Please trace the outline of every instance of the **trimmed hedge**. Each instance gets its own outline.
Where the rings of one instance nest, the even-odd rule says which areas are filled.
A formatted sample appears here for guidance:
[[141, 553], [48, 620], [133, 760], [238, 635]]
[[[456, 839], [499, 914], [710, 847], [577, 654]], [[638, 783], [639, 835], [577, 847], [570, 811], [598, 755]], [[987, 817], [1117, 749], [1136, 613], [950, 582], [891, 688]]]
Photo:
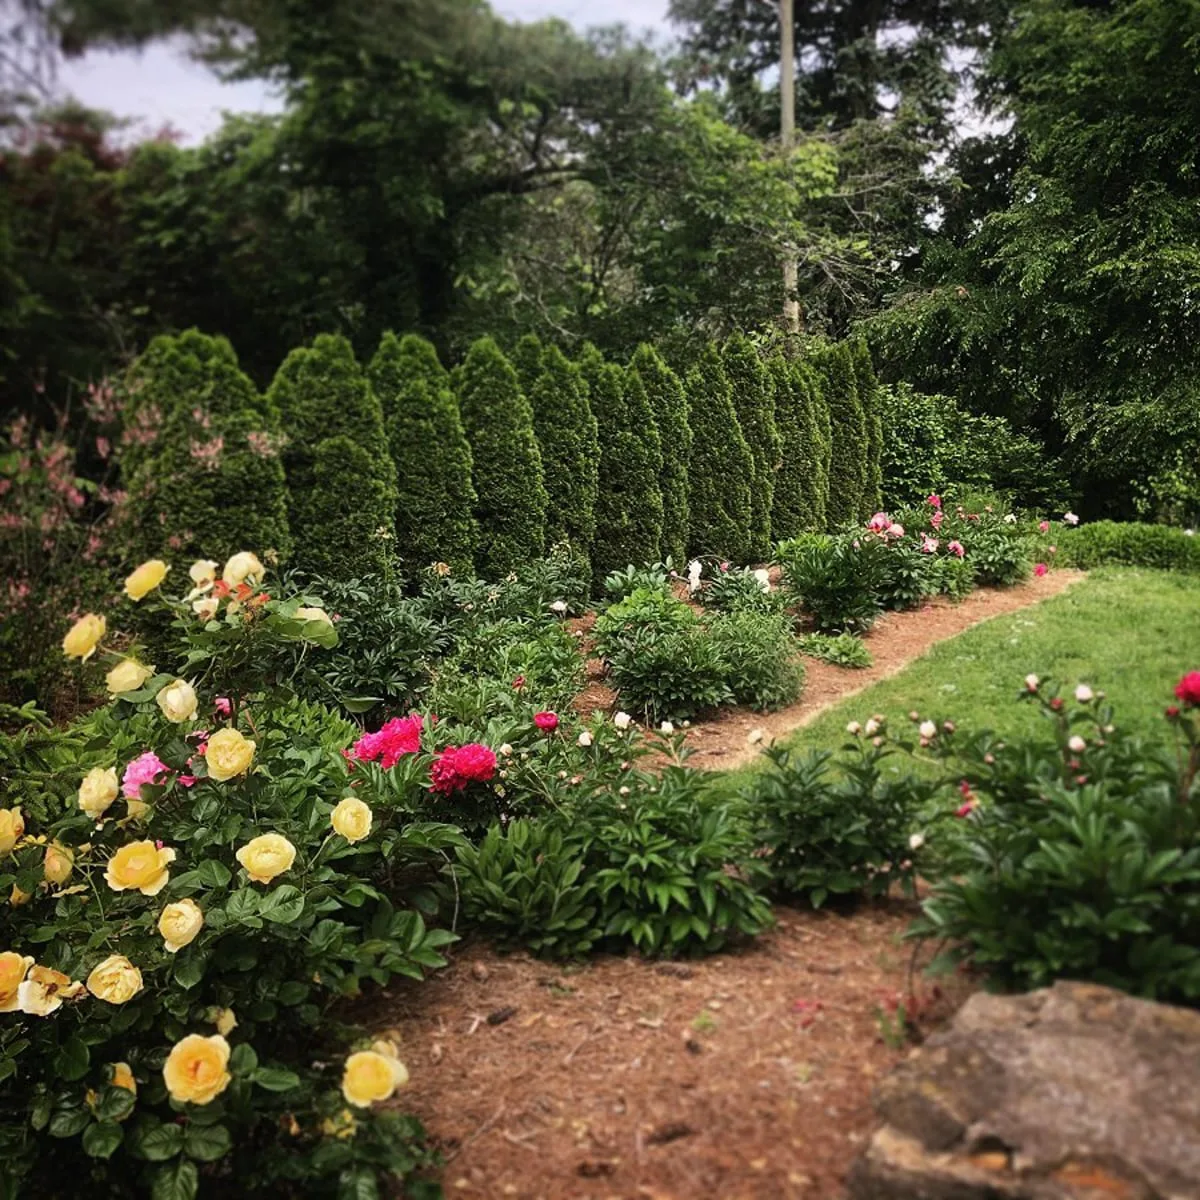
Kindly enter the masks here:
[[783, 540], [804, 532], [823, 529], [825, 521], [825, 489], [823, 467], [823, 443], [817, 422], [810, 373], [800, 364], [778, 355], [768, 363], [775, 383], [776, 418], [781, 437], [781, 465], [776, 477], [772, 513], [772, 531], [774, 539]]
[[531, 397], [533, 388], [544, 369], [543, 358], [544, 351], [542, 343], [536, 334], [529, 333], [522, 336], [515, 344], [510, 359], [518, 378], [522, 391], [527, 398]]
[[827, 505], [827, 524], [832, 530], [858, 522], [867, 485], [868, 428], [858, 393], [853, 354], [845, 342], [822, 348], [814, 363], [822, 376], [823, 390], [831, 421], [831, 449], [829, 473], [829, 495]]
[[860, 337], [853, 342], [852, 351], [857, 389], [867, 428], [867, 447], [864, 492], [860, 510], [861, 519], [867, 520], [883, 506], [882, 478], [882, 458], [883, 426], [880, 408], [879, 385], [874, 370], [868, 345], [865, 339]]
[[368, 368], [368, 378], [382, 406], [389, 446], [397, 476], [397, 502], [395, 512], [396, 552], [412, 571], [443, 560], [457, 573], [471, 573], [479, 535], [473, 512], [476, 500], [472, 477], [472, 458], [448, 372], [443, 367], [431, 342], [410, 333], [402, 339], [387, 331]]
[[521, 390], [515, 369], [492, 337], [484, 337], [473, 343], [463, 364], [453, 373], [464, 427], [473, 455], [473, 479], [476, 495], [475, 514], [481, 537], [475, 561], [481, 576], [498, 580], [544, 552], [547, 498], [542, 460], [534, 430], [532, 409]]
[[1056, 535], [1059, 553], [1059, 564], [1087, 569], [1107, 564], [1135, 566], [1200, 573], [1200, 538], [1176, 527], [1129, 522], [1100, 521], [1072, 528], [1065, 528]]

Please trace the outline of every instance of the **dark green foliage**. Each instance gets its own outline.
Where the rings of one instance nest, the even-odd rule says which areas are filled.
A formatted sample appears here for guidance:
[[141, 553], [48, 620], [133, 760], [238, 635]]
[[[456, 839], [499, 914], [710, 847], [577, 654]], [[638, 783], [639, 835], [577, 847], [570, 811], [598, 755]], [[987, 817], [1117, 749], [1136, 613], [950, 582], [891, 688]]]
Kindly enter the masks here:
[[521, 389], [527, 398], [531, 398], [534, 386], [544, 370], [543, 353], [543, 345], [535, 333], [527, 333], [518, 340], [513, 348], [510, 360], [517, 374]]
[[772, 536], [771, 519], [777, 472], [781, 459], [781, 440], [776, 418], [776, 392], [774, 375], [766, 366], [753, 342], [743, 335], [736, 335], [727, 342], [722, 352], [722, 362], [730, 384], [733, 406], [753, 460], [751, 507], [749, 537], [743, 556], [746, 560], [760, 562], [769, 556]]
[[1157, 525], [1100, 521], [1073, 528], [1064, 528], [1057, 533], [1059, 556], [1062, 564], [1088, 569], [1105, 564], [1116, 564], [1200, 573], [1200, 538], [1181, 529]]
[[842, 535], [817, 538], [801, 538], [779, 546], [778, 557], [783, 569], [783, 586], [790, 596], [808, 612], [818, 632], [862, 632], [873, 624], [880, 612], [879, 593], [885, 570], [884, 558], [888, 552], [878, 539]]
[[481, 575], [498, 580], [541, 554], [544, 546], [547, 498], [542, 461], [534, 431], [532, 409], [521, 391], [515, 370], [493, 339], [485, 336], [473, 344], [463, 364], [454, 373], [464, 428], [473, 454], [473, 480], [477, 498], [475, 513], [481, 537], [476, 561]]
[[883, 427], [878, 395], [879, 385], [874, 372], [869, 346], [864, 338], [858, 337], [852, 343], [852, 352], [858, 396], [863, 409], [867, 433], [867, 456], [863, 498], [860, 507], [860, 518], [867, 520], [882, 507], [882, 457]]
[[221, 558], [244, 548], [287, 556], [291, 546], [278, 414], [272, 402], [261, 397], [243, 372], [228, 341], [191, 331], [177, 337], [160, 336], [131, 368], [126, 382], [131, 396], [121, 448], [122, 478], [130, 497], [128, 514], [133, 548], [142, 555]]
[[769, 364], [775, 384], [776, 419], [781, 441], [781, 466], [776, 476], [772, 513], [772, 536], [778, 541], [806, 532], [825, 528], [826, 479], [824, 441], [817, 417], [818, 398], [812, 394], [815, 384], [813, 375], [804, 364], [776, 355]]
[[443, 560], [459, 573], [470, 573], [479, 536], [473, 513], [476, 499], [471, 476], [471, 454], [447, 371], [442, 368], [432, 344], [412, 334], [401, 339], [386, 332], [368, 369], [368, 379], [381, 404], [389, 446], [396, 469], [398, 495], [395, 518], [396, 552], [411, 572]]
[[819, 529], [829, 529], [828, 515], [830, 492], [830, 476], [833, 440], [832, 433], [832, 419], [822, 373], [818, 370], [812, 359], [799, 360], [797, 369], [806, 381], [812, 416], [818, 436], [820, 467], [814, 509], [821, 522]]
[[593, 574], [598, 584], [613, 570], [658, 560], [663, 518], [663, 501], [658, 479], [662, 466], [662, 445], [640, 375], [605, 362], [599, 351], [588, 343], [580, 355], [579, 364], [586, 381], [592, 410], [598, 423], [600, 448], [599, 491], [596, 506], [596, 531], [592, 555]]
[[663, 464], [659, 479], [663, 502], [663, 521], [661, 553], [671, 559], [677, 569], [686, 561], [689, 528], [688, 475], [692, 444], [687, 394], [680, 379], [653, 347], [643, 343], [634, 354], [630, 366], [639, 375], [646, 392], [662, 444]]
[[[587, 384], [579, 367], [567, 359], [557, 347], [549, 346], [540, 354], [540, 369], [528, 392], [543, 464], [548, 502], [546, 516], [546, 537], [549, 547], [565, 540], [584, 560], [589, 556], [596, 531], [596, 505], [599, 486], [600, 447], [597, 420], [589, 405]], [[522, 338], [517, 350], [530, 339]]]
[[827, 528], [836, 529], [858, 522], [867, 485], [868, 429], [858, 392], [852, 353], [845, 342], [822, 348], [815, 361], [821, 375], [825, 400], [829, 410], [831, 426], [831, 446], [827, 511]]
[[873, 659], [862, 639], [852, 634], [829, 635], [814, 633], [798, 638], [798, 646], [801, 654], [842, 667], [861, 669], [872, 666]]
[[689, 553], [742, 559], [750, 539], [754, 461], [733, 406], [729, 381], [715, 345], [707, 345], [687, 374], [686, 384], [693, 441], [689, 470]]
[[289, 521], [296, 534], [294, 563], [303, 570], [347, 580], [390, 571], [396, 503], [396, 475], [386, 439], [381, 406], [345, 337], [320, 334], [309, 348], [297, 348], [285, 359], [268, 391], [268, 400], [278, 407], [287, 439], [283, 455], [290, 493]]
[[735, 703], [764, 711], [778, 709], [796, 700], [804, 685], [805, 669], [798, 659], [798, 648], [791, 630], [792, 620], [784, 614], [738, 609], [712, 616], [708, 622], [709, 637], [724, 668], [724, 675]]
[[748, 568], [734, 569], [718, 570], [704, 585], [699, 597], [705, 609], [733, 612], [751, 612], [771, 614], [782, 613], [786, 602], [782, 592], [765, 587], [760, 577]]

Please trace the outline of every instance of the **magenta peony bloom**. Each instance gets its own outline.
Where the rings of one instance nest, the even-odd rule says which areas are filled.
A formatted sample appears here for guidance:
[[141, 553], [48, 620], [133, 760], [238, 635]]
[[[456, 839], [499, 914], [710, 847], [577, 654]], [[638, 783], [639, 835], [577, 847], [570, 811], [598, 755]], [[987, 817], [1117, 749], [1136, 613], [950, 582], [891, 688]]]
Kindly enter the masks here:
[[449, 746], [442, 750], [433, 763], [430, 770], [432, 790], [444, 794], [463, 789], [471, 782], [487, 782], [493, 778], [496, 768], [496, 755], [490, 748], [478, 743], [470, 743], [460, 747]]
[[122, 780], [122, 794], [128, 799], [139, 799], [141, 786], [161, 782], [157, 777], [165, 773], [169, 773], [170, 768], [151, 751], [147, 751], [127, 764]]
[[933, 513], [930, 520], [930, 524], [935, 531], [939, 530], [945, 518], [945, 514], [940, 510]]
[[947, 549], [959, 558], [963, 558], [965, 554], [965, 549], [961, 542], [957, 540], [952, 540], [947, 543]]
[[1175, 688], [1175, 695], [1186, 707], [1200, 707], [1200, 671], [1191, 671], [1184, 675]]
[[1038, 577], [1042, 577], [1046, 575], [1048, 570], [1046, 563], [1039, 562], [1034, 567], [1034, 574]]
[[939, 494], [931, 494], [927, 499], [928, 504], [935, 509], [941, 509], [942, 505], [942, 500]]
[[216, 697], [213, 703], [215, 711], [220, 715], [224, 717], [229, 717], [232, 713], [232, 705], [230, 699], [225, 697]]
[[892, 523], [890, 518], [886, 512], [879, 511], [874, 514], [867, 524], [868, 529], [873, 532], [880, 533], [887, 531]]
[[1039, 531], [1044, 534], [1049, 532], [1050, 524], [1048, 520], [1042, 520], [1038, 526]]
[[556, 714], [550, 711], [543, 711], [535, 714], [533, 720], [537, 728], [546, 732], [553, 732], [558, 726], [559, 720]]
[[939, 540], [928, 535], [922, 535], [921, 551], [924, 553], [935, 553], [940, 545]]
[[418, 713], [406, 718], [393, 718], [383, 725], [378, 732], [365, 734], [355, 743], [350, 756], [360, 761], [379, 761], [382, 769], [392, 769], [403, 755], [419, 752], [423, 720]]

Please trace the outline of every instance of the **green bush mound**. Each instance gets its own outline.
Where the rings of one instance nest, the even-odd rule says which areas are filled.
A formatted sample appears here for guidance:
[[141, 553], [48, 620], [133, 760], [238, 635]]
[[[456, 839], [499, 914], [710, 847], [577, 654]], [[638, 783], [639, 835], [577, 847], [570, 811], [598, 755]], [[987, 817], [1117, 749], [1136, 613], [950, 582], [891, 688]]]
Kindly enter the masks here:
[[1108, 564], [1146, 567], [1200, 573], [1200, 540], [1194, 534], [1182, 529], [1161, 525], [1100, 521], [1062, 530], [1057, 534], [1060, 565], [1071, 566], [1087, 569]]

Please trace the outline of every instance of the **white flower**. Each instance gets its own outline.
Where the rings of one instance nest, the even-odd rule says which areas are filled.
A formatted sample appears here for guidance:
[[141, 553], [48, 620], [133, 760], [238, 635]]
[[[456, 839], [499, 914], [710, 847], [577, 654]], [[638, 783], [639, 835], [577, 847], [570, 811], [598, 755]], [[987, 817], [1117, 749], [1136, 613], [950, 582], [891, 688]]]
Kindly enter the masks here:
[[688, 575], [688, 588], [690, 593], [694, 593], [699, 590], [702, 570], [702, 563], [698, 560], [692, 560], [688, 565], [687, 573]]
[[579, 735], [577, 741], [579, 746], [584, 747], [590, 747], [593, 743], [593, 735], [590, 730], [584, 730]]
[[769, 573], [767, 569], [761, 568], [753, 571], [753, 577], [759, 584], [761, 589], [764, 593], [768, 593], [770, 589]]
[[633, 724], [633, 719], [631, 715], [623, 711], [619, 711], [614, 715], [613, 722], [617, 729], [623, 731], [628, 729]]
[[752, 745], [761, 743], [764, 739], [765, 735], [765, 731], [759, 727], [750, 731], [747, 737], [747, 741]]
[[1005, 523], [1012, 524], [1016, 523], [1018, 518], [1015, 514], [1009, 513], [1004, 518]]
[[879, 724], [875, 718], [871, 718], [866, 723], [863, 730], [868, 737], [873, 736], [878, 732]]
[[1074, 735], [1068, 741], [1068, 748], [1074, 753], [1081, 753], [1086, 750], [1086, 741], [1082, 736]]
[[1195, 530], [1191, 528], [1183, 530], [1185, 535], [1191, 537], [1195, 535]]
[[561, 599], [553, 602], [549, 606], [551, 611], [561, 615], [566, 613], [568, 609], [568, 605], [566, 601]]
[[1083, 684], [1079, 684], [1076, 688], [1074, 693], [1076, 701], [1080, 703], [1087, 703], [1094, 699], [1094, 693], [1090, 686]]
[[1037, 690], [1040, 682], [1039, 677], [1035, 674], [1031, 673], [1026, 676], [1024, 680], [1027, 689], [1032, 692]]
[[857, 737], [862, 731], [862, 725], [857, 721], [852, 721], [846, 725], [846, 732]]
[[909, 841], [910, 849], [917, 850], [925, 844], [925, 838], [923, 834], [919, 833], [915, 833], [910, 836]]
[[619, 795], [624, 797], [630, 795], [630, 788], [627, 786], [622, 786], [619, 790]]
[[672, 722], [668, 720], [664, 720], [660, 726], [660, 732], [665, 735], [671, 735], [675, 732], [675, 728]]
[[1063, 521], [1065, 525], [1075, 526], [1079, 524], [1080, 518], [1072, 512], [1068, 512], [1064, 514]]
[[192, 607], [198, 618], [206, 622], [212, 619], [216, 614], [219, 608], [219, 599], [214, 596], [210, 596], [193, 601]]
[[919, 725], [919, 732], [922, 738], [933, 739], [937, 733], [937, 726], [932, 720], [926, 720]]
[[513, 751], [513, 747], [508, 743], [504, 743], [499, 748], [499, 754], [506, 757], [512, 755]]

